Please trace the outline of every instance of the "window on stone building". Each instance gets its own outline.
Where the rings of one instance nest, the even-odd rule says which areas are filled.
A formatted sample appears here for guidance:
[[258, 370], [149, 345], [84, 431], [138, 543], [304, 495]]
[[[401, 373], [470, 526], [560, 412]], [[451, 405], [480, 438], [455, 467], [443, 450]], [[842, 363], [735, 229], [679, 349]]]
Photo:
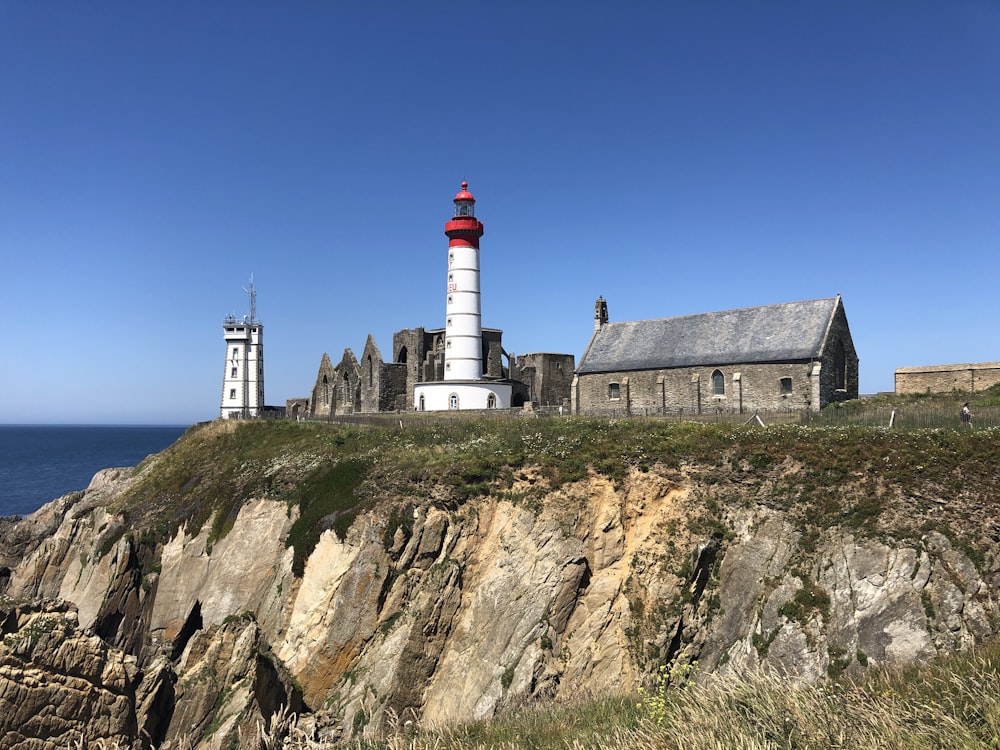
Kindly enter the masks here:
[[449, 409], [456, 410], [459, 408], [459, 399], [457, 393], [452, 393], [449, 397]]
[[236, 397], [236, 389], [231, 389], [229, 395], [230, 399], [235, 399]]
[[231, 368], [231, 377], [236, 377], [237, 375], [238, 368], [235, 366]]
[[421, 394], [419, 398], [418, 410], [421, 411], [425, 411], [425, 398], [423, 394]]
[[238, 357], [239, 349], [234, 347], [233, 352], [232, 358], [234, 359], [238, 359]]
[[368, 373], [369, 387], [373, 385], [373, 363], [372, 356], [368, 355], [367, 361], [368, 369]]
[[712, 375], [712, 379], [713, 395], [719, 397], [725, 396], [725, 378], [723, 374], [720, 370], [715, 370]]
[[608, 387], [608, 395], [609, 399], [614, 400], [620, 399], [620, 383], [610, 383]]
[[780, 393], [783, 395], [787, 395], [792, 393], [792, 377], [784, 377], [780, 379]]
[[494, 393], [490, 393], [487, 400], [487, 408], [492, 409], [496, 408], [496, 397]]
[[846, 390], [846, 354], [844, 345], [842, 341], [838, 339], [834, 345], [833, 362], [834, 389], [839, 390]]

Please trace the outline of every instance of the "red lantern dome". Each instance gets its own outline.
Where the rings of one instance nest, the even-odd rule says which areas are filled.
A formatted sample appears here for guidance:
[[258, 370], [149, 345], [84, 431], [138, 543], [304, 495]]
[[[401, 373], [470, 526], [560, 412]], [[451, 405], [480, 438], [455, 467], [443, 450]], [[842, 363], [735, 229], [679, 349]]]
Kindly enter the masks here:
[[471, 193], [467, 191], [468, 183], [464, 181], [461, 184], [461, 190], [456, 195], [454, 199], [455, 204], [461, 201], [475, 204], [475, 199]]
[[454, 198], [455, 208], [454, 218], [445, 224], [445, 233], [450, 239], [450, 247], [461, 246], [479, 247], [479, 238], [484, 234], [484, 225], [475, 218], [474, 208], [475, 198], [467, 189], [469, 183], [462, 181], [461, 189]]

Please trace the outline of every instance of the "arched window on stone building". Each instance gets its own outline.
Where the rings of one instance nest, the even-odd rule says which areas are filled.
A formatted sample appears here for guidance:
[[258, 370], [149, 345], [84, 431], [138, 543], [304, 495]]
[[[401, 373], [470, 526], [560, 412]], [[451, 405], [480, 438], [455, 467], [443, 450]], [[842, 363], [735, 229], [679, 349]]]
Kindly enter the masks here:
[[717, 397], [725, 397], [725, 378], [723, 374], [720, 370], [716, 369], [712, 374], [713, 395]]
[[842, 341], [838, 339], [834, 344], [833, 353], [833, 377], [834, 383], [833, 385], [835, 390], [846, 390], [846, 354], [844, 345]]

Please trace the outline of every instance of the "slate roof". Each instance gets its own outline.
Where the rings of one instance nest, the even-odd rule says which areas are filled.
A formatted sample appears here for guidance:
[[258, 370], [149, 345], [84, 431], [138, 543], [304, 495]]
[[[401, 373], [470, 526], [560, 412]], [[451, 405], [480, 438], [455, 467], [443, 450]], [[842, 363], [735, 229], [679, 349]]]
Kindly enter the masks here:
[[652, 320], [606, 323], [594, 335], [576, 370], [579, 374], [698, 366], [807, 360], [821, 356], [827, 332], [840, 302], [839, 295], [833, 298], [773, 305]]

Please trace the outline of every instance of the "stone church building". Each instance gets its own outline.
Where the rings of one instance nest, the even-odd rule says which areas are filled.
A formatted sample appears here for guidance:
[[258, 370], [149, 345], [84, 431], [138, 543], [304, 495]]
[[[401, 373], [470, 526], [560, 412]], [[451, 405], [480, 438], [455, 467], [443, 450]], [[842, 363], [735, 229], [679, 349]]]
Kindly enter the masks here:
[[840, 295], [831, 298], [643, 321], [609, 323], [606, 300], [598, 299], [595, 311], [595, 331], [577, 367], [571, 390], [571, 409], [576, 414], [654, 415], [659, 414], [748, 413], [797, 410], [819, 410], [829, 403], [857, 398], [859, 362]]

